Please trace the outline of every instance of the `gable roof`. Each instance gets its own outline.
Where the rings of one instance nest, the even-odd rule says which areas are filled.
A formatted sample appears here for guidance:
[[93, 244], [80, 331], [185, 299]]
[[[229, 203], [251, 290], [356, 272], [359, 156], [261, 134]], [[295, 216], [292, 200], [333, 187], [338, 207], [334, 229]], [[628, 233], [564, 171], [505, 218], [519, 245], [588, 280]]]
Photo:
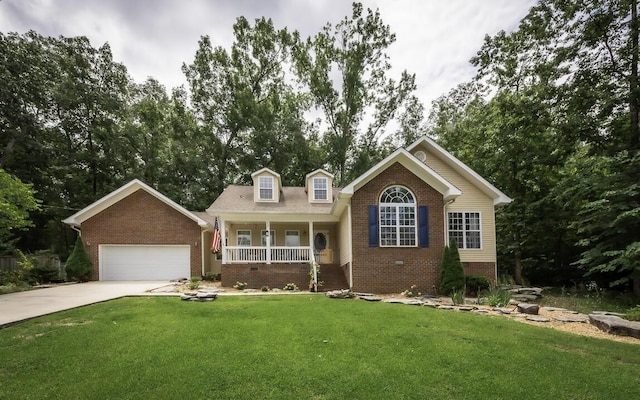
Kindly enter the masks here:
[[193, 213], [187, 210], [170, 199], [144, 183], [137, 179], [135, 179], [124, 185], [62, 221], [67, 224], [78, 227], [85, 221], [130, 195], [139, 190], [143, 190], [195, 222], [201, 227], [205, 228], [209, 226], [208, 222]]
[[425, 164], [419, 161], [405, 149], [400, 148], [381, 161], [341, 190], [341, 194], [349, 196], [373, 179], [394, 163], [399, 163], [443, 195], [445, 201], [461, 195], [462, 193], [459, 189], [445, 179], [432, 169]]
[[445, 163], [477, 187], [483, 192], [493, 199], [494, 206], [504, 205], [512, 202], [512, 199], [489, 182], [469, 167], [439, 145], [432, 139], [426, 136], [424, 136], [407, 147], [407, 150], [410, 151], [421, 145], [426, 147], [440, 158]]
[[265, 173], [265, 172], [272, 175], [277, 179], [278, 183], [278, 187], [281, 188], [282, 186], [281, 175], [278, 173], [266, 167], [252, 173], [251, 176], [254, 180], [256, 176]]

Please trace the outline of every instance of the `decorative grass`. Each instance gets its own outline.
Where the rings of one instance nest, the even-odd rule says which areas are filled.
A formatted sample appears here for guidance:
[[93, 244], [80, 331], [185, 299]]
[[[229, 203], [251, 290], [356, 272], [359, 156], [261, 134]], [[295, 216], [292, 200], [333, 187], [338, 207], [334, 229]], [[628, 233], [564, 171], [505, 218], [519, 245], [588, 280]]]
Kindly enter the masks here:
[[127, 298], [42, 317], [0, 330], [0, 398], [23, 399], [161, 399], [166, 398], [267, 399], [579, 399], [640, 398], [640, 345], [590, 338], [519, 323], [502, 318], [394, 304], [371, 303], [358, 300], [335, 300], [316, 295], [290, 296], [243, 296], [223, 297], [211, 303], [182, 302], [175, 298]]

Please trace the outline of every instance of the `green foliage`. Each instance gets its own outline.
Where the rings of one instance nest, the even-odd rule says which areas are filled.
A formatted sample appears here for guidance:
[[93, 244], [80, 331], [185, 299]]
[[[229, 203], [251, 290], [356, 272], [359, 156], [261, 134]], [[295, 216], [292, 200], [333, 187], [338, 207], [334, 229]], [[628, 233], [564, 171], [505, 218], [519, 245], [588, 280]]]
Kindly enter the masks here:
[[491, 290], [487, 296], [487, 304], [493, 307], [505, 307], [509, 305], [511, 298], [511, 292], [507, 290], [500, 288], [495, 288]]
[[465, 277], [465, 286], [468, 293], [472, 293], [479, 294], [483, 290], [490, 289], [491, 285], [491, 280], [483, 276], [475, 275], [469, 275]]
[[242, 282], [238, 281], [233, 285], [233, 289], [234, 288], [238, 290], [243, 290], [247, 287], [247, 283], [246, 282]]
[[202, 280], [200, 277], [191, 277], [189, 281], [188, 281], [186, 285], [188, 289], [192, 290], [196, 290], [197, 289], [201, 286]]
[[464, 304], [464, 298], [465, 292], [464, 288], [463, 290], [453, 289], [450, 294], [452, 302], [455, 305], [460, 305]]
[[271, 289], [267, 286], [265, 285], [261, 287], [261, 291], [263, 292], [267, 292]]
[[211, 272], [207, 272], [203, 275], [202, 280], [205, 281], [211, 281], [211, 282], [220, 280], [220, 274], [215, 273]]
[[65, 265], [65, 269], [67, 280], [72, 281], [80, 281], [82, 282], [90, 280], [92, 269], [92, 264], [85, 250], [82, 239], [79, 235], [76, 240], [76, 244]]
[[625, 318], [631, 321], [640, 321], [640, 305], [636, 305], [636, 306], [628, 310], [625, 314]]
[[465, 283], [464, 268], [460, 260], [457, 242], [452, 238], [450, 241], [449, 246], [446, 246], [443, 253], [443, 258], [440, 271], [440, 291], [444, 294], [450, 294], [455, 290], [463, 290]]
[[40, 210], [39, 201], [34, 198], [35, 192], [32, 185], [22, 183], [19, 179], [0, 168], [0, 253], [12, 250], [16, 233], [33, 226], [29, 213], [32, 211]]

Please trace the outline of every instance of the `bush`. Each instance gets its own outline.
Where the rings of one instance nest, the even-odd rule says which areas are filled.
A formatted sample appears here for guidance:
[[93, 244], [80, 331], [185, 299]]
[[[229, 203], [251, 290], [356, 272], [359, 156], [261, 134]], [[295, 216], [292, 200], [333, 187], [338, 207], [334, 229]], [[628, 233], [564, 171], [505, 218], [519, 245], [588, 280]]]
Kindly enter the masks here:
[[262, 286], [261, 289], [262, 292], [267, 292], [271, 289], [267, 286]]
[[208, 272], [203, 275], [202, 280], [207, 281], [218, 281], [219, 279], [219, 274], [211, 272]]
[[470, 275], [465, 277], [465, 284], [467, 291], [467, 293], [472, 294], [479, 294], [482, 290], [486, 290], [490, 289], [491, 285], [491, 280], [483, 276], [475, 275]]
[[233, 285], [233, 288], [240, 290], [244, 290], [246, 288], [247, 284], [248, 283], [244, 282], [237, 281], [236, 284]]
[[456, 305], [460, 305], [464, 304], [464, 290], [456, 290], [454, 289], [451, 293], [451, 299], [453, 304]]
[[45, 283], [58, 281], [60, 279], [59, 274], [59, 270], [55, 266], [50, 263], [43, 264], [36, 262], [31, 272], [31, 276], [34, 281], [40, 283]]
[[487, 298], [487, 302], [490, 306], [495, 307], [504, 307], [508, 306], [511, 299], [511, 294], [508, 290], [500, 289], [493, 289], [489, 294]]
[[299, 290], [298, 286], [294, 283], [289, 283], [284, 286], [283, 290], [292, 291], [297, 291]]
[[68, 280], [79, 281], [84, 282], [89, 280], [92, 270], [92, 264], [85, 250], [81, 237], [78, 235], [75, 246], [66, 263], [65, 270]]
[[405, 296], [406, 297], [417, 297], [421, 295], [421, 294], [422, 293], [418, 292], [417, 285], [412, 285], [410, 288], [402, 292], [401, 295]]
[[453, 290], [463, 290], [465, 283], [464, 268], [460, 260], [457, 243], [455, 239], [451, 239], [449, 246], [446, 246], [444, 250], [440, 274], [440, 291], [448, 296]]
[[625, 318], [631, 321], [640, 321], [640, 305], [636, 305], [635, 307], [628, 310], [625, 316]]
[[188, 283], [186, 285], [188, 289], [193, 290], [197, 289], [200, 287], [202, 279], [198, 277], [192, 277]]

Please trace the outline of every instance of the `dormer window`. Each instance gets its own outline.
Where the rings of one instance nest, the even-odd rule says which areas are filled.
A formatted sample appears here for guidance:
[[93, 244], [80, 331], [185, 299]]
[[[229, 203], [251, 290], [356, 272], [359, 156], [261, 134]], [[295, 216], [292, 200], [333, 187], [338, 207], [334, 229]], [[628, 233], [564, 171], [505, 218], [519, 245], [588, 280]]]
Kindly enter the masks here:
[[259, 183], [259, 200], [273, 200], [274, 196], [273, 177], [269, 176], [260, 176], [258, 181]]
[[328, 179], [325, 177], [313, 177], [313, 200], [328, 200]]

